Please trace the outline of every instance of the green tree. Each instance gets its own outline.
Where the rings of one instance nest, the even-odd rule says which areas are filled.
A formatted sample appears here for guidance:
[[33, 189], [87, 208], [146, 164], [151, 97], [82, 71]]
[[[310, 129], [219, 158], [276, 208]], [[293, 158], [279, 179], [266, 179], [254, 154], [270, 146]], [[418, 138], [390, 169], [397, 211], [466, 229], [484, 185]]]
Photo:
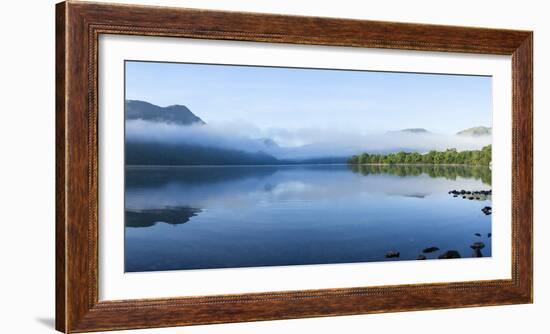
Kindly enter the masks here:
[[423, 154], [416, 152], [406, 152], [402, 151], [388, 154], [374, 154], [362, 153], [358, 155], [354, 155], [348, 159], [348, 164], [457, 164], [490, 166], [492, 159], [492, 145], [487, 145], [480, 150], [462, 151], [458, 151], [454, 148], [448, 149], [444, 151], [438, 151], [432, 150], [427, 153]]
[[366, 153], [362, 153], [359, 157], [359, 163], [361, 164], [365, 164], [369, 163], [369, 155]]

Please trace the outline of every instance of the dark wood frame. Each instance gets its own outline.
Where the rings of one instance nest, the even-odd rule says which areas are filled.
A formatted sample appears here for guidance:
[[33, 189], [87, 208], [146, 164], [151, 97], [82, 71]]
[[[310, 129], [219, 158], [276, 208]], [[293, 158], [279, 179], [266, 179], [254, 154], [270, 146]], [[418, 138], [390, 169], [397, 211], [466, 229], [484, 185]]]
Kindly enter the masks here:
[[[56, 6], [56, 327], [59, 331], [74, 332], [156, 327], [356, 314], [526, 303], [532, 303], [533, 260], [532, 255], [532, 172], [533, 36], [531, 31], [507, 30], [309, 17], [288, 16], [159, 7], [119, 5], [67, 1]], [[499, 280], [315, 290], [193, 297], [113, 301], [98, 301], [98, 214], [98, 191], [97, 84], [98, 38], [99, 34], [113, 34], [252, 41], [416, 50], [512, 55], [513, 162], [512, 169], [512, 278]]]

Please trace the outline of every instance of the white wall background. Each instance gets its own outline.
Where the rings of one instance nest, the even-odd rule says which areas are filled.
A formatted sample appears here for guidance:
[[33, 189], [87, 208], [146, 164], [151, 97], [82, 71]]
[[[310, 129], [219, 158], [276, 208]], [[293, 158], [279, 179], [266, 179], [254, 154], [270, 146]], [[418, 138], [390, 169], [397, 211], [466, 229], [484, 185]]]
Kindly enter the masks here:
[[[4, 1], [0, 6], [1, 43], [0, 60], [0, 219], [0, 333], [53, 333], [54, 301], [54, 46], [54, 0]], [[308, 332], [331, 333], [335, 332], [358, 333], [370, 332], [445, 333], [512, 333], [516, 332], [547, 333], [550, 326], [547, 315], [550, 308], [550, 270], [547, 265], [550, 248], [550, 215], [544, 206], [550, 199], [545, 190], [549, 185], [550, 158], [546, 152], [546, 143], [550, 142], [549, 124], [550, 90], [550, 25], [545, 1], [525, 0], [520, 2], [500, 0], [482, 1], [463, 0], [459, 1], [376, 1], [266, 0], [262, 1], [232, 0], [219, 1], [211, 0], [128, 0], [133, 3], [305, 15], [328, 16], [383, 20], [535, 30], [535, 303], [531, 305], [507, 306], [293, 320], [131, 331], [126, 333], [255, 333]]]

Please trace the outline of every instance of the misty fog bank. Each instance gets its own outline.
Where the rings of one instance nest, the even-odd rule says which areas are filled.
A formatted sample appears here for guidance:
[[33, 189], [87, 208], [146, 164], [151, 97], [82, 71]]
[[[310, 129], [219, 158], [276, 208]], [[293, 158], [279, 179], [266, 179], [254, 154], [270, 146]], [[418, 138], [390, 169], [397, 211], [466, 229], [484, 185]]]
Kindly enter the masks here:
[[427, 133], [390, 132], [380, 133], [362, 133], [339, 128], [303, 128], [295, 130], [289, 130], [276, 128], [264, 129], [242, 122], [217, 123], [186, 125], [180, 125], [139, 120], [127, 120], [126, 125], [126, 141], [131, 142], [145, 142], [175, 145], [180, 144], [213, 147], [225, 149], [240, 150], [247, 152], [264, 152], [280, 159], [302, 159], [326, 157], [346, 157], [363, 152], [374, 153], [388, 153], [397, 151], [426, 152], [432, 150], [445, 150], [449, 148], [455, 148], [459, 150], [477, 150], [491, 143], [491, 136], [472, 137]]

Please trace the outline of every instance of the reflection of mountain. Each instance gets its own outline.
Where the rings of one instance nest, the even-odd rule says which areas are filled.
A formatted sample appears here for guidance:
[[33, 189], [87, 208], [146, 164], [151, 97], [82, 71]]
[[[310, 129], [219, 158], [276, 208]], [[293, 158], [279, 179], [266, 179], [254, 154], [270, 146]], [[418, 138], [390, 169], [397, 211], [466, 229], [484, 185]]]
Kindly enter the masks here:
[[125, 117], [126, 121], [133, 120], [141, 120], [155, 122], [170, 123], [182, 125], [199, 124], [205, 124], [202, 120], [191, 112], [187, 107], [180, 105], [174, 105], [166, 107], [160, 107], [147, 102], [135, 100], [126, 100], [125, 107]]
[[485, 184], [490, 185], [491, 183], [491, 169], [486, 166], [444, 165], [349, 165], [349, 167], [353, 172], [363, 174], [361, 175], [382, 174], [388, 174], [398, 176], [417, 176], [423, 174], [425, 174], [433, 178], [442, 177], [451, 180], [456, 180], [457, 177], [479, 179]]
[[160, 222], [175, 225], [187, 223], [190, 219], [190, 218], [195, 216], [202, 211], [201, 209], [186, 207], [170, 207], [166, 208], [160, 209], [136, 210], [125, 209], [125, 227], [150, 227]]
[[195, 167], [153, 168], [126, 168], [126, 178], [125, 183], [127, 189], [153, 186], [157, 187], [175, 183], [189, 185], [214, 184], [246, 179], [261, 179], [269, 176], [275, 173], [278, 169], [274, 166], [254, 167], [247, 167], [244, 166], [232, 168], [206, 167], [201, 168]]
[[422, 199], [429, 195], [426, 193], [411, 193], [409, 194], [403, 194], [400, 196], [406, 197]]

